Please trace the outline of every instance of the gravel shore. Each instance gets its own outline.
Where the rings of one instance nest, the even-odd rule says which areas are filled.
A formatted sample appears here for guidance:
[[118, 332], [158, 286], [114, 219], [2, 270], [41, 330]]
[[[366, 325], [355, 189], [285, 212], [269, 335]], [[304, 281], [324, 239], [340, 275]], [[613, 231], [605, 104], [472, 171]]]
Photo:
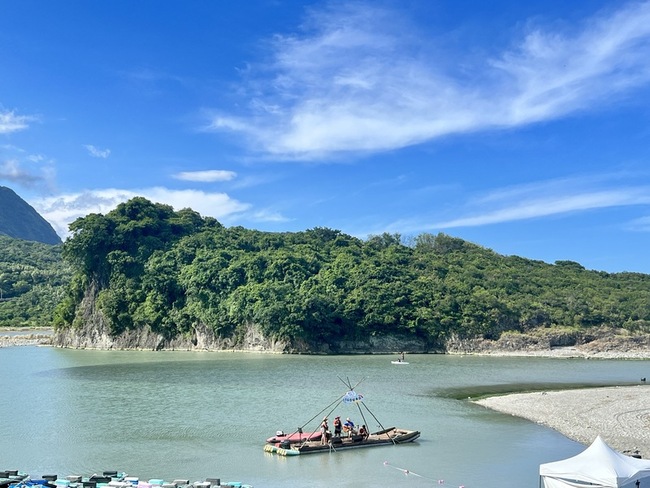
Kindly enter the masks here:
[[650, 458], [650, 385], [643, 384], [635, 386], [595, 388], [515, 394], [491, 397], [475, 401], [475, 403], [500, 412], [524, 418], [553, 429], [572, 439], [588, 446], [599, 435], [614, 449], [627, 454], [639, 454], [645, 459]]
[[0, 347], [39, 345], [51, 345], [52, 335], [52, 329], [47, 328], [29, 329], [25, 328], [21, 329], [9, 328], [2, 328], [0, 331]]

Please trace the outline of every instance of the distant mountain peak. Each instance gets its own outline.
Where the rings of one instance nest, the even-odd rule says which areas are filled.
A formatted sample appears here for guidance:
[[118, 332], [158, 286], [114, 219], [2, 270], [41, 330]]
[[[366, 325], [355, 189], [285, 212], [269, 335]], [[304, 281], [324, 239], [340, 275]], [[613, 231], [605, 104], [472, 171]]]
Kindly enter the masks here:
[[0, 185], [0, 234], [6, 235], [10, 237], [29, 241], [33, 241], [55, 245], [61, 243], [61, 239], [50, 224], [31, 206], [11, 189]]

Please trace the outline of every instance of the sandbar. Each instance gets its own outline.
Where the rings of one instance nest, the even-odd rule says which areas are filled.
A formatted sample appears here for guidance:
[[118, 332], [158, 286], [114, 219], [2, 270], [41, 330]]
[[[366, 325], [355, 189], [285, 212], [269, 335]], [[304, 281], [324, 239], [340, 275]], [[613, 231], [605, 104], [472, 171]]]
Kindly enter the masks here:
[[553, 429], [567, 437], [587, 446], [591, 444], [598, 435], [611, 447], [626, 454], [638, 454], [645, 459], [650, 458], [650, 385], [641, 384], [636, 386], [606, 387], [510, 394], [476, 400], [475, 403], [500, 412], [524, 418]]

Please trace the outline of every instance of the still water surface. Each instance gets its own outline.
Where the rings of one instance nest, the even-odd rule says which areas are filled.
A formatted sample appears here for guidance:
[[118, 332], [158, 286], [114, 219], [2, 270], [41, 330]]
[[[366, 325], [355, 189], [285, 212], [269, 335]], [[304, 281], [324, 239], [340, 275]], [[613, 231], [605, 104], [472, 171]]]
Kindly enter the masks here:
[[[447, 486], [484, 487], [538, 487], [538, 464], [574, 455], [584, 447], [547, 428], [471, 404], [466, 397], [484, 391], [541, 385], [633, 383], [643, 376], [650, 376], [649, 361], [471, 357], [432, 355], [407, 356], [408, 366], [391, 366], [389, 356], [345, 356], [323, 357], [226, 353], [152, 352], [66, 350], [43, 347], [13, 347], [0, 349], [0, 427], [0, 469], [20, 469], [36, 476], [47, 474], [87, 474], [116, 469], [143, 478], [187, 478], [194, 480], [217, 476], [224, 481], [242, 481], [260, 487], [394, 486], [401, 487]], [[290, 433], [347, 390], [340, 378], [358, 385], [368, 407], [385, 427], [395, 426], [422, 431], [422, 437], [413, 444], [284, 458], [263, 452], [264, 439], [280, 429]], [[357, 406], [340, 405], [333, 414], [360, 420]]]

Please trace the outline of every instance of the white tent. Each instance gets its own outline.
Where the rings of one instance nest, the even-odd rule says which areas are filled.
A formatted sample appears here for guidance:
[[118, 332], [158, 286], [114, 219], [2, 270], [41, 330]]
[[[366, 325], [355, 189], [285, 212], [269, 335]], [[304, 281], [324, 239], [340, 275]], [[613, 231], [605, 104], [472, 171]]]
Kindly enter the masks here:
[[598, 436], [594, 442], [589, 447], [579, 454], [570, 458], [540, 465], [540, 477], [544, 488], [567, 488], [572, 487], [589, 488], [650, 488], [650, 460], [639, 459], [622, 454], [612, 449]]

